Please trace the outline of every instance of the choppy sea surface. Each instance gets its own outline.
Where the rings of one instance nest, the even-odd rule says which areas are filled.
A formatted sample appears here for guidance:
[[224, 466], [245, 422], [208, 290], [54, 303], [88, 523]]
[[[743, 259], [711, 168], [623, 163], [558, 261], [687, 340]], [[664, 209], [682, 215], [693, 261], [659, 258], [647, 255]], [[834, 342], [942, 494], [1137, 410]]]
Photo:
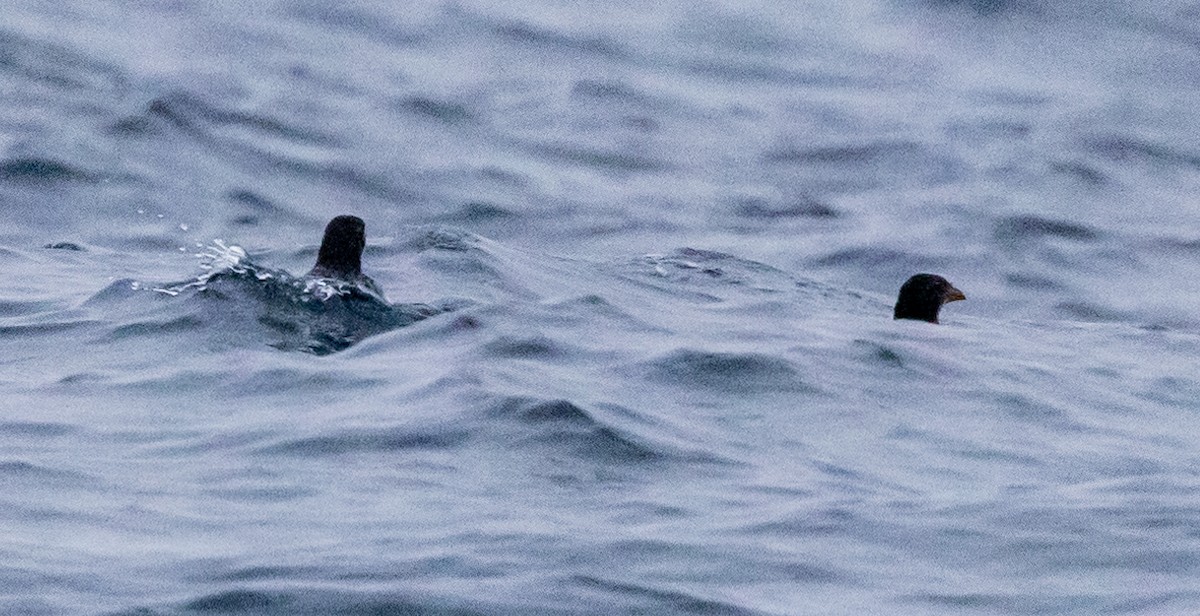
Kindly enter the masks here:
[[[598, 1], [303, 1], [5, 0], [0, 36], [0, 613], [17, 615], [788, 614], [1196, 614], [1200, 603], [1200, 2], [1177, 0]], [[367, 220], [366, 272], [386, 290], [386, 301], [339, 282], [306, 279], [326, 220], [350, 213]], [[921, 270], [945, 275], [970, 298], [945, 307], [940, 325], [890, 319], [899, 284]]]

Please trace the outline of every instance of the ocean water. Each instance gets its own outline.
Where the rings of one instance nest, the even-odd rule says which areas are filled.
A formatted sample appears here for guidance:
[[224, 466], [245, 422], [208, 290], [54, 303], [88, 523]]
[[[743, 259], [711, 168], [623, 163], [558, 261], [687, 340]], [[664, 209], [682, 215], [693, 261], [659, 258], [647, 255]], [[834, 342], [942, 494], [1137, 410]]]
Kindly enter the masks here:
[[[759, 614], [1195, 614], [1200, 608], [1200, 398], [1200, 3], [1177, 0], [984, 0], [508, 2], [7, 0], [0, 26], [0, 615]], [[366, 270], [387, 292], [386, 302], [345, 285], [306, 279], [326, 220], [348, 212], [367, 220]], [[943, 308], [941, 326], [890, 319], [899, 284], [920, 270], [944, 274], [969, 297]]]

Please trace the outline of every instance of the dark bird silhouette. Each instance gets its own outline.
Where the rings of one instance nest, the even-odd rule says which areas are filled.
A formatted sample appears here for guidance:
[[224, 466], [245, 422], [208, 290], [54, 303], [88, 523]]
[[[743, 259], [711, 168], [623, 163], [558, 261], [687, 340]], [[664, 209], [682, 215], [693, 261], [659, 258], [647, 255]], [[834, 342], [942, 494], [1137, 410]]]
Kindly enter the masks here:
[[894, 311], [894, 319], [907, 319], [920, 320], [932, 323], [938, 323], [938, 313], [944, 303], [967, 299], [964, 294], [943, 277], [931, 274], [921, 273], [911, 277], [902, 285]]
[[339, 215], [332, 219], [326, 226], [316, 263], [308, 275], [312, 277], [338, 279], [354, 283], [382, 297], [382, 291], [374, 281], [362, 272], [361, 259], [365, 244], [365, 223], [361, 218], [350, 215]]

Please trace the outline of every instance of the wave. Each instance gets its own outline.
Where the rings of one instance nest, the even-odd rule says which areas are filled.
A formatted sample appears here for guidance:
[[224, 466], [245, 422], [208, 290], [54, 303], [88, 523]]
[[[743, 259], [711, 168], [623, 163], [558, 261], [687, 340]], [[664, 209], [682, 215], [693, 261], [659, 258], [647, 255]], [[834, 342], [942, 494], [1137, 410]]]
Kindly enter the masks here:
[[75, 166], [55, 159], [34, 157], [9, 158], [0, 162], [0, 181], [43, 184], [66, 182], [95, 183], [99, 181], [100, 177]]
[[675, 435], [672, 428], [649, 415], [621, 405], [606, 403], [583, 405], [565, 399], [545, 399], [523, 396], [500, 396], [485, 406], [484, 414], [489, 418], [513, 421], [523, 428], [514, 434], [504, 428], [493, 433], [493, 437], [512, 438], [514, 442], [568, 452], [577, 459], [607, 464], [638, 465], [674, 462], [703, 463], [729, 463], [723, 457], [686, 443]]
[[62, 91], [72, 91], [81, 90], [103, 92], [117, 91], [127, 86], [129, 82], [122, 71], [112, 65], [99, 61], [71, 48], [28, 38], [0, 29], [0, 72], [12, 73], [30, 81], [41, 83]]
[[641, 463], [659, 460], [667, 456], [653, 445], [595, 419], [592, 412], [565, 400], [543, 400], [521, 397], [506, 397], [492, 404], [487, 413], [493, 417], [514, 419], [534, 429], [521, 440], [559, 448], [565, 448], [582, 458], [604, 462], [623, 463]]
[[[84, 305], [108, 311], [117, 321], [106, 334], [107, 341], [191, 333], [206, 338], [205, 347], [217, 341], [238, 346], [263, 342], [281, 350], [325, 355], [340, 351], [368, 337], [417, 322], [445, 311], [441, 308], [423, 304], [391, 304], [369, 290], [347, 281], [294, 276], [285, 271], [264, 267], [248, 257], [242, 249], [217, 242], [201, 254], [207, 271], [194, 279], [177, 283], [156, 285], [127, 280], [116, 281], [90, 298]], [[158, 297], [147, 298], [148, 291]]]
[[400, 427], [382, 428], [367, 428], [355, 430], [342, 430], [331, 434], [292, 439], [259, 449], [259, 454], [284, 455], [304, 457], [334, 456], [358, 453], [398, 453], [411, 450], [452, 449], [459, 447], [469, 440], [470, 434], [465, 430], [447, 427], [442, 429], [428, 426], [417, 428]]
[[767, 613], [745, 608], [730, 602], [704, 598], [695, 594], [657, 588], [647, 585], [622, 582], [591, 576], [576, 576], [574, 581], [580, 584], [615, 596], [633, 613], [639, 613], [643, 610], [656, 613], [701, 614], [719, 616], [760, 616]]
[[650, 378], [668, 382], [675, 386], [685, 388], [701, 387], [730, 392], [745, 393], [781, 391], [815, 392], [816, 388], [806, 382], [795, 367], [785, 359], [757, 353], [738, 353], [705, 351], [690, 349], [681, 349], [649, 362], [645, 366], [646, 372]]
[[[433, 593], [411, 592], [357, 592], [332, 588], [317, 588], [301, 591], [288, 587], [260, 589], [237, 586], [190, 599], [170, 608], [141, 607], [107, 614], [106, 616], [173, 616], [179, 614], [201, 614], [255, 616], [322, 616], [332, 614], [348, 616], [368, 616], [412, 614], [435, 616], [518, 616], [530, 613], [530, 607], [519, 600], [507, 604], [494, 599], [458, 599]], [[548, 610], [539, 606], [536, 613], [567, 615], [574, 612], [568, 609]]]

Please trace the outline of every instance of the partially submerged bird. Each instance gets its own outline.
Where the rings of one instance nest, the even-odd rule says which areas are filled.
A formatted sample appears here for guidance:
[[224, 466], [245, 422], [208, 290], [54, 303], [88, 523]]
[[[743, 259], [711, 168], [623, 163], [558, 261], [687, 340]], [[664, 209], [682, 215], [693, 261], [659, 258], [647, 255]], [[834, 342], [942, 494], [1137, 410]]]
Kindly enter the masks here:
[[894, 311], [894, 319], [910, 319], [938, 323], [938, 314], [943, 304], [954, 301], [965, 300], [966, 296], [943, 277], [933, 274], [921, 273], [911, 277], [902, 285]]
[[361, 259], [365, 244], [365, 223], [361, 218], [350, 215], [340, 215], [335, 217], [326, 225], [316, 264], [308, 274], [309, 277], [328, 278], [353, 283], [383, 298], [384, 294], [375, 281], [361, 272]]

